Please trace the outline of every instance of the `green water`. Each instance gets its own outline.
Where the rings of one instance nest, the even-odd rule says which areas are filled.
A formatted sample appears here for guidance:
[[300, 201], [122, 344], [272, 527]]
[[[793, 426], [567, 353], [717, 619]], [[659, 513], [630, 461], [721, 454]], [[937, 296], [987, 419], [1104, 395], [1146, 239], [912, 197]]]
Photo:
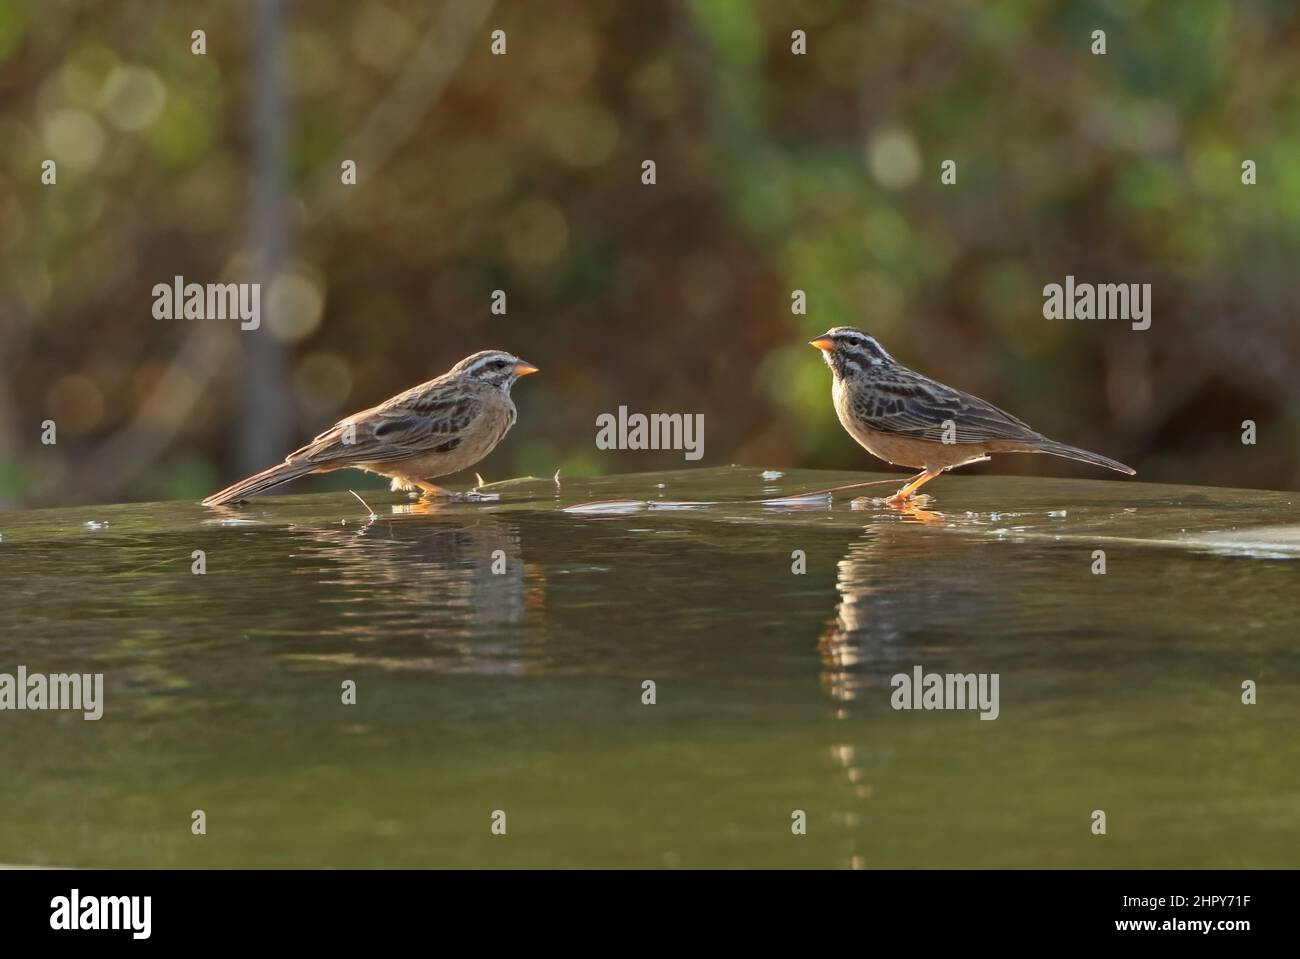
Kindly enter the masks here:
[[[72, 866], [678, 866], [683, 867], [1300, 866], [1300, 495], [1113, 482], [952, 476], [934, 482], [933, 516], [850, 508], [851, 494], [835, 494], [833, 506], [728, 505], [574, 513], [562, 508], [593, 500], [748, 500], [834, 486], [873, 476], [732, 469], [506, 485], [499, 502], [460, 503], [412, 514], [395, 494], [364, 493], [376, 520], [349, 494], [273, 497], [221, 514], [185, 502], [0, 514], [0, 671], [103, 672], [105, 713], [97, 723], [70, 712], [0, 712], [0, 863]], [[889, 677], [921, 665], [927, 672], [998, 673], [1000, 717], [982, 722], [973, 711], [894, 711]], [[1242, 705], [1242, 681], [1258, 683], [1258, 705]], [[207, 835], [191, 834], [192, 810], [206, 812]], [[792, 810], [806, 812], [807, 835], [792, 835]], [[1106, 811], [1106, 836], [1091, 833], [1095, 809]], [[491, 833], [494, 810], [506, 813], [506, 835]], [[356, 705], [341, 703], [344, 681], [356, 682]], [[792, 573], [793, 550], [806, 553], [806, 574]], [[191, 572], [197, 549], [206, 551], [206, 575]], [[1095, 549], [1105, 550], [1106, 574], [1093, 574]], [[644, 681], [655, 682], [655, 705], [642, 704]]]

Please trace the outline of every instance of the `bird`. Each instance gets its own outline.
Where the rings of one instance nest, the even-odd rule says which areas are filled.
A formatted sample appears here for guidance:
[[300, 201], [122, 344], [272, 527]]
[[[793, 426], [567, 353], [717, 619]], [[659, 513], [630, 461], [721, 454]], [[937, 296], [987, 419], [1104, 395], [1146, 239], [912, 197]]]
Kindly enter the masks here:
[[234, 484], [204, 499], [200, 505], [212, 507], [234, 503], [308, 474], [354, 467], [390, 478], [393, 491], [419, 491], [428, 496], [451, 494], [428, 481], [468, 468], [489, 454], [516, 421], [517, 411], [509, 392], [519, 378], [539, 371], [536, 366], [504, 350], [484, 350], [466, 357], [441, 375], [374, 406], [344, 418], [286, 457], [284, 462]]
[[885, 501], [892, 507], [903, 507], [918, 489], [944, 472], [960, 466], [989, 460], [989, 454], [1009, 452], [1044, 453], [1069, 458], [1135, 476], [1135, 469], [1110, 458], [1053, 440], [1033, 430], [1024, 422], [984, 400], [938, 382], [899, 363], [869, 334], [855, 327], [838, 326], [811, 340], [809, 344], [820, 350], [833, 375], [832, 398], [841, 425], [867, 452], [889, 463], [922, 470]]

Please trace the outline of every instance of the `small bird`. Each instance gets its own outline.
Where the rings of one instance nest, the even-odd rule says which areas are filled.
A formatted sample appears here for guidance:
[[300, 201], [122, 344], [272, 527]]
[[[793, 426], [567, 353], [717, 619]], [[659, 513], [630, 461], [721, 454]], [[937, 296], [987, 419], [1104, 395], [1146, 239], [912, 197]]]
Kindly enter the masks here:
[[841, 424], [857, 442], [871, 454], [890, 463], [922, 470], [886, 501], [891, 506], [900, 507], [924, 484], [952, 468], [987, 460], [991, 453], [1013, 452], [1044, 453], [1074, 459], [1134, 476], [1135, 470], [1112, 459], [1049, 439], [1033, 430], [1026, 423], [983, 400], [937, 382], [898, 363], [872, 336], [853, 327], [835, 327], [809, 342], [821, 352], [833, 375], [832, 399]]
[[519, 377], [538, 372], [538, 368], [506, 351], [480, 351], [460, 361], [447, 372], [375, 406], [343, 419], [285, 458], [284, 462], [241, 481], [201, 501], [204, 506], [219, 506], [232, 503], [308, 474], [353, 467], [389, 477], [394, 491], [420, 490], [427, 495], [449, 495], [428, 480], [467, 469], [489, 454], [515, 422], [518, 413], [509, 393]]

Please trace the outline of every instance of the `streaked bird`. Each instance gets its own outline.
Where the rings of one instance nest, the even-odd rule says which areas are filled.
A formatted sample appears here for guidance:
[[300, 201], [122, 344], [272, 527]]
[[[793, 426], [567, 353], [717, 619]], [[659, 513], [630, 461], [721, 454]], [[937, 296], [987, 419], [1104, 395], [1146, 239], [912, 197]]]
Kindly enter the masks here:
[[537, 367], [506, 351], [492, 350], [472, 354], [440, 376], [342, 420], [285, 458], [284, 462], [245, 479], [201, 501], [207, 507], [233, 503], [308, 474], [354, 467], [391, 478], [393, 490], [419, 490], [429, 495], [446, 495], [446, 491], [429, 481], [472, 467], [490, 453], [514, 423], [518, 412], [509, 393], [518, 378], [538, 371]]
[[986, 460], [995, 452], [1044, 453], [1073, 459], [1132, 475], [1136, 471], [1118, 461], [1047, 438], [1014, 416], [981, 399], [938, 382], [900, 364], [870, 335], [853, 327], [836, 327], [809, 342], [821, 351], [833, 375], [832, 397], [839, 420], [852, 437], [869, 453], [892, 464], [922, 470], [888, 499], [890, 505], [901, 506], [924, 484], [955, 467]]

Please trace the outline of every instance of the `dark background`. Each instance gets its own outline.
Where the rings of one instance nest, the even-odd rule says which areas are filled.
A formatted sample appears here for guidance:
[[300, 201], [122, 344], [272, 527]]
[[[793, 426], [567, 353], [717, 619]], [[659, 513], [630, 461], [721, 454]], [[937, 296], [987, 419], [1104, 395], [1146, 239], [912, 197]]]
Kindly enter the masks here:
[[[597, 451], [595, 416], [618, 409], [705, 414], [703, 464], [876, 468], [835, 422], [826, 370], [806, 339], [838, 323], [869, 329], [903, 362], [1006, 407], [1050, 435], [1131, 463], [1146, 481], [1284, 488], [1300, 485], [1300, 337], [1291, 293], [1300, 247], [1300, 14], [1292, 2], [629, 2], [47, 2], [0, 0], [0, 506], [199, 496], [272, 462], [341, 416], [385, 399], [484, 347], [512, 349], [544, 370], [515, 389], [521, 421], [480, 470], [488, 481], [521, 474], [587, 474], [685, 466], [681, 453]], [[263, 326], [254, 334], [229, 321], [153, 320], [151, 288], [179, 274], [189, 282], [261, 281]], [[1069, 275], [1086, 282], [1153, 284], [1153, 326], [1139, 333], [1121, 321], [1045, 321], [1042, 288]], [[1086, 467], [1038, 457], [1004, 457], [979, 470], [1095, 475]], [[792, 289], [808, 292], [808, 316], [791, 315]], [[492, 290], [508, 292], [508, 315], [489, 313]], [[507, 31], [507, 55], [490, 55], [491, 30]], [[807, 31], [808, 55], [791, 55], [791, 30]], [[42, 160], [57, 160], [58, 184], [40, 184]], [[344, 159], [358, 162], [357, 186], [339, 183]], [[1258, 445], [1240, 443], [1242, 420], [1258, 422]], [[365, 486], [349, 473], [317, 481], [319, 486]], [[642, 160], [657, 161], [657, 185], [640, 184]], [[957, 161], [957, 185], [939, 183], [943, 160]], [[58, 422], [57, 445], [40, 444], [44, 419]], [[206, 30], [207, 55], [190, 53], [192, 30]], [[1241, 161], [1257, 163], [1258, 185], [1241, 184]], [[1107, 55], [1092, 55], [1092, 30], [1106, 30]]]

